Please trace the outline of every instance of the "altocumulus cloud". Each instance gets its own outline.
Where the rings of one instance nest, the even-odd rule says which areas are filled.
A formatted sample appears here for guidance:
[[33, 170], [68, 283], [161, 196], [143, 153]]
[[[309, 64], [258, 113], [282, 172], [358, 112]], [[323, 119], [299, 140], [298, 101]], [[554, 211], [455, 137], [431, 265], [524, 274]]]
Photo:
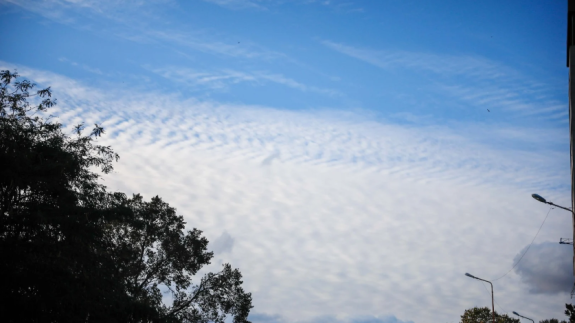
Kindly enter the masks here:
[[[542, 293], [547, 294], [566, 293], [570, 292], [573, 285], [573, 266], [572, 262], [573, 256], [573, 248], [568, 245], [561, 245], [556, 242], [544, 242], [537, 244], [533, 244], [523, 258], [517, 265], [515, 270], [519, 275], [524, 283], [528, 285], [530, 293]], [[515, 258], [513, 262], [517, 262], [526, 251], [528, 247], [527, 245]]]
[[[456, 321], [466, 307], [487, 305], [485, 290], [462, 274], [466, 271], [487, 278], [495, 277], [512, 267], [511, 259], [531, 238], [547, 209], [529, 197], [534, 190], [560, 204], [568, 194], [568, 185], [558, 189], [556, 184], [568, 180], [568, 162], [564, 165], [557, 160], [569, 160], [568, 154], [558, 151], [539, 152], [496, 148], [474, 137], [474, 133], [455, 128], [432, 126], [420, 127], [373, 121], [364, 116], [349, 112], [317, 111], [288, 111], [261, 107], [201, 101], [167, 94], [144, 93], [128, 90], [120, 92], [91, 88], [61, 76], [20, 66], [19, 72], [44, 85], [51, 85], [60, 103], [54, 111], [65, 125], [102, 122], [108, 132], [101, 142], [110, 145], [122, 156], [113, 175], [103, 178], [110, 189], [162, 196], [184, 215], [189, 226], [201, 228], [217, 252], [213, 270], [224, 260], [240, 268], [244, 276], [245, 289], [253, 293], [255, 309], [252, 320], [264, 322], [314, 322], [318, 320], [342, 322], [419, 322]], [[519, 300], [512, 296], [527, 292], [528, 287], [518, 283], [523, 274], [519, 272], [497, 282], [498, 304], [504, 308], [519, 308]], [[532, 312], [541, 317], [550, 317], [560, 311], [566, 296], [532, 294]], [[568, 231], [565, 218], [552, 215], [540, 235], [541, 239], [554, 240]], [[532, 138], [533, 129], [514, 129], [512, 138]], [[510, 132], [487, 129], [493, 140], [505, 139]], [[13, 65], [0, 63], [2, 69], [14, 69]], [[537, 136], [551, 136], [540, 128]]]
[[[307, 321], [303, 321], [300, 323], [414, 323], [411, 321], [403, 321], [398, 319], [394, 316], [377, 317], [375, 316], [364, 316], [354, 317], [346, 319], [338, 319], [334, 317], [330, 316], [322, 316]], [[282, 323], [287, 322], [285, 319], [278, 315], [271, 315], [260, 313], [254, 313], [249, 315], [249, 320], [255, 323]]]

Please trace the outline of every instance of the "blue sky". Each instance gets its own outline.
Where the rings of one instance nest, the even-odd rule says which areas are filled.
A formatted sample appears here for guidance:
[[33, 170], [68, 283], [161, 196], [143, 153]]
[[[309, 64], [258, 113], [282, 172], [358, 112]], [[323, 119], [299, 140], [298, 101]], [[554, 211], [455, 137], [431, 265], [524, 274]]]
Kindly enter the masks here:
[[[0, 0], [0, 68], [12, 69], [44, 86], [52, 86], [59, 103], [53, 112], [68, 127], [80, 121], [103, 123], [108, 133], [102, 141], [113, 146], [121, 156], [113, 176], [104, 178], [110, 189], [161, 196], [178, 208], [191, 226], [203, 229], [219, 257], [214, 265], [228, 260], [243, 271], [246, 287], [254, 296], [253, 322], [456, 322], [465, 308], [489, 305], [489, 295], [479, 283], [462, 276], [466, 272], [491, 280], [508, 272], [535, 235], [549, 209], [529, 197], [535, 191], [558, 203], [569, 204], [568, 71], [566, 64], [566, 1], [329, 1], [295, 0], [117, 1], [65, 0], [29, 1]], [[560, 237], [570, 237], [570, 219], [560, 210], [552, 210], [529, 252], [509, 274], [495, 282], [498, 312], [517, 312], [540, 319], [562, 316], [562, 305], [570, 300], [572, 250], [557, 243]]]

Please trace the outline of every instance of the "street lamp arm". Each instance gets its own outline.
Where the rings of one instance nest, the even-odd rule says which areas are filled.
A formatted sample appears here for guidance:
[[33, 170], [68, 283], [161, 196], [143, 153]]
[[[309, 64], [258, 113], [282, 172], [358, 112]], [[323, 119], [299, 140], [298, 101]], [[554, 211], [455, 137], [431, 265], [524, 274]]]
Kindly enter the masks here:
[[566, 210], [570, 212], [574, 212], [570, 209], [562, 206], [557, 205], [552, 202], [547, 202], [547, 204], [560, 208]]
[[530, 318], [523, 316], [518, 313], [514, 311], [513, 310], [513, 314], [514, 314], [522, 318], [530, 320], [534, 323], [534, 320]]
[[519, 315], [520, 317], [530, 320], [534, 323], [534, 320], [524, 316]]
[[474, 278], [488, 283], [491, 284], [492, 288], [493, 287], [492, 283], [490, 281], [476, 277], [472, 277]]
[[494, 301], [493, 284], [489, 281], [472, 275], [468, 273], [465, 273], [465, 275], [471, 278], [472, 278], [486, 282], [488, 282], [491, 286], [492, 305], [492, 317], [493, 321], [491, 322], [495, 323], [495, 318]]
[[538, 194], [532, 194], [532, 197], [538, 201], [542, 203], [548, 204], [554, 206], [568, 211], [575, 214], [575, 212], [571, 209], [561, 206], [557, 205], [552, 202], [548, 201], [544, 198]]

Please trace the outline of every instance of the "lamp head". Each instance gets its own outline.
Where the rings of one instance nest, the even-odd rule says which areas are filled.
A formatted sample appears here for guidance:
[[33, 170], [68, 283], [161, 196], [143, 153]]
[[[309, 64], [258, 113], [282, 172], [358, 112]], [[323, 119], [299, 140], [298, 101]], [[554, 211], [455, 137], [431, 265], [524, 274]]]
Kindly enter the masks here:
[[517, 312], [513, 311], [512, 313], [518, 316], [520, 316]]
[[473, 278], [476, 278], [474, 276], [468, 273], [465, 273], [466, 276]]
[[532, 197], [537, 200], [543, 203], [547, 203], [546, 199], [541, 196], [537, 194], [532, 194]]

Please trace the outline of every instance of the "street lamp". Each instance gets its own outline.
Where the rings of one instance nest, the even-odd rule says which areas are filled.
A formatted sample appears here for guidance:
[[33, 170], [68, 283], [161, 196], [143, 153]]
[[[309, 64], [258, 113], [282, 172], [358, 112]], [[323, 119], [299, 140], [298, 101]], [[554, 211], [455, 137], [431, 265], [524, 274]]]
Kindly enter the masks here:
[[[567, 207], [560, 206], [548, 201], [540, 195], [536, 194], [532, 194], [532, 197], [538, 201], [547, 204], [569, 211], [572, 215], [573, 239], [560, 239], [560, 244], [573, 244], [575, 237], [575, 180], [574, 163], [573, 165], [575, 147], [574, 143], [572, 141], [571, 146], [572, 153], [571, 158], [572, 191], [572, 205], [573, 209], [565, 208]], [[575, 16], [575, 0], [569, 0], [569, 28], [571, 36], [572, 21]], [[571, 297], [572, 299], [575, 293], [575, 285], [574, 285], [571, 292]], [[575, 258], [573, 258], [573, 273], [575, 276]], [[570, 69], [570, 71], [575, 72], [575, 67], [574, 69]], [[573, 141], [574, 137], [572, 132], [571, 137]], [[574, 118], [572, 114], [571, 119], [575, 120], [575, 116]], [[575, 40], [575, 37], [572, 37], [572, 41]], [[572, 107], [570, 103], [570, 110]], [[575, 250], [575, 244], [574, 246], [574, 252]], [[571, 98], [571, 92], [570, 95]]]
[[472, 275], [468, 273], [465, 273], [465, 275], [471, 278], [483, 281], [490, 283], [491, 287], [492, 297], [492, 310], [493, 322], [495, 323], [495, 319], [494, 302], [493, 289], [493, 285], [490, 281], [479, 278]]
[[534, 323], [534, 320], [530, 318], [523, 316], [514, 311], [513, 310], [513, 314], [514, 314], [520, 317], [530, 320]]
[[548, 202], [546, 199], [541, 196], [537, 194], [532, 194], [532, 197], [538, 201], [544, 203], [560, 208], [566, 210], [570, 212], [574, 212], [570, 209], [562, 206], [557, 205], [552, 202]]

